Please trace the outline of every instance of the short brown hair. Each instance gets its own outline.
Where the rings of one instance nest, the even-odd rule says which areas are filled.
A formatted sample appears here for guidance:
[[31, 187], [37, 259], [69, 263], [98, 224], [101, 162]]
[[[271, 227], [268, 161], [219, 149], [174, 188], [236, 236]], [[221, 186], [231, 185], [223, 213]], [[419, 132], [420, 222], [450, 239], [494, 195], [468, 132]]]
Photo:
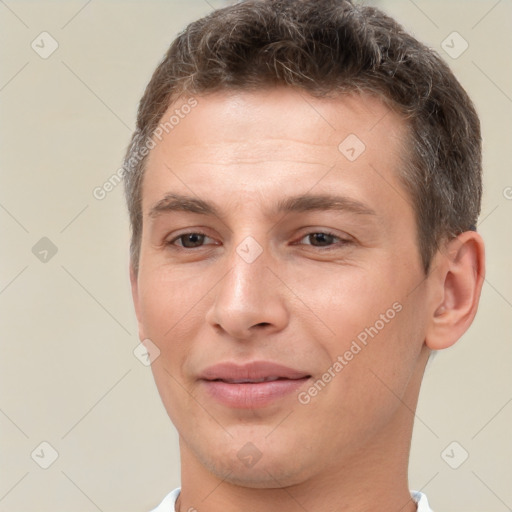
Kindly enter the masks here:
[[300, 88], [316, 96], [342, 92], [360, 92], [378, 95], [392, 108], [399, 111], [408, 124], [410, 138], [403, 143], [407, 149], [400, 175], [415, 210], [418, 229], [418, 243], [425, 272], [429, 270], [432, 257], [443, 239], [448, 239], [475, 227], [480, 210], [482, 189], [480, 123], [472, 102], [449, 68], [437, 54], [410, 35], [394, 20], [376, 8], [354, 4], [349, 0], [249, 0], [218, 10], [189, 25], [174, 41], [154, 73], [139, 104], [136, 129], [125, 156], [125, 188], [132, 230], [131, 263], [137, 271], [142, 231], [142, 185], [146, 156], [141, 157], [141, 148], [150, 140], [167, 109], [182, 95], [191, 95], [230, 89], [250, 90], [263, 87], [283, 85]]

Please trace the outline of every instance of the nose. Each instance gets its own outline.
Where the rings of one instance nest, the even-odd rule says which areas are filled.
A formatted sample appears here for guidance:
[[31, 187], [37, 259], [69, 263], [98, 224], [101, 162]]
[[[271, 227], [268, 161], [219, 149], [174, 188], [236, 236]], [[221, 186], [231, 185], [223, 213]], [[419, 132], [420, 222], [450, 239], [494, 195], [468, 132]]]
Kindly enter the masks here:
[[213, 302], [206, 314], [206, 322], [217, 330], [238, 340], [249, 340], [259, 333], [272, 334], [285, 328], [289, 320], [289, 316], [285, 301], [284, 287], [283, 283], [271, 269], [271, 258], [267, 256], [265, 250], [255, 261], [247, 262], [234, 250], [228, 261], [230, 269], [215, 288], [216, 294]]

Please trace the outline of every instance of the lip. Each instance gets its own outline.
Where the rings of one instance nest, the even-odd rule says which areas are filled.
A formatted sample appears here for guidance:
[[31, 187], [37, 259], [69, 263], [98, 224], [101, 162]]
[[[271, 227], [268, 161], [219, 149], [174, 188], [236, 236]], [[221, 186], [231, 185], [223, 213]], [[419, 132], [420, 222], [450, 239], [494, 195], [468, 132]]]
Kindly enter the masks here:
[[254, 361], [241, 365], [228, 362], [218, 364], [207, 368], [201, 373], [199, 378], [207, 393], [213, 398], [224, 405], [234, 408], [260, 408], [268, 405], [291, 394], [306, 382], [311, 376], [305, 372], [267, 361]]

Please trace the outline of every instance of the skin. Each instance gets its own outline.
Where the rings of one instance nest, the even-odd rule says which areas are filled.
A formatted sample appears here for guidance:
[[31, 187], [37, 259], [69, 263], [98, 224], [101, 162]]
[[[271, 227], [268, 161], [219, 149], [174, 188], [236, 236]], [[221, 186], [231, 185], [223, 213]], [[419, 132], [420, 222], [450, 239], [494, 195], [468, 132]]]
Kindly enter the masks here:
[[[430, 274], [425, 276], [417, 243], [415, 214], [398, 174], [405, 131], [404, 121], [375, 97], [355, 95], [319, 99], [286, 87], [256, 92], [223, 92], [195, 97], [199, 104], [150, 152], [143, 184], [143, 230], [138, 274], [131, 270], [132, 289], [141, 340], [150, 339], [161, 352], [151, 366], [160, 395], [180, 438], [182, 489], [176, 510], [221, 511], [326, 511], [416, 510], [409, 493], [407, 469], [414, 414], [424, 369], [430, 352], [451, 346], [467, 330], [475, 315], [484, 276], [484, 248], [479, 234], [469, 231], [444, 244], [433, 260]], [[295, 392], [260, 409], [232, 409], [210, 398], [197, 378], [212, 363], [268, 360], [311, 374], [302, 392], [323, 375], [366, 327], [372, 326], [397, 302], [402, 308], [307, 405], [300, 403]], [[277, 201], [304, 193], [340, 195], [359, 202], [375, 212], [368, 215], [347, 210], [321, 210], [275, 213]], [[169, 193], [188, 195], [215, 203], [217, 216], [170, 210], [151, 215], [151, 209]], [[350, 134], [356, 134], [367, 148], [356, 160], [350, 162], [337, 147]], [[250, 235], [263, 251], [252, 263], [245, 262], [236, 249]], [[250, 468], [236, 455], [249, 441], [262, 455]], [[184, 248], [182, 234], [203, 233], [196, 247]], [[335, 237], [310, 234], [328, 232]]]

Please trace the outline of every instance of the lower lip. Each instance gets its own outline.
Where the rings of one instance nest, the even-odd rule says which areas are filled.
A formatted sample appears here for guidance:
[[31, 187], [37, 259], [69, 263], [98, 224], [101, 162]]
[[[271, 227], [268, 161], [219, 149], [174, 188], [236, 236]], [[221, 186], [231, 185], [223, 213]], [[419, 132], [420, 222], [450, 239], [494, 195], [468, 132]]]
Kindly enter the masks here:
[[301, 379], [286, 379], [256, 383], [230, 383], [222, 381], [213, 381], [203, 380], [202, 382], [209, 394], [220, 403], [229, 407], [244, 409], [261, 408], [266, 406], [297, 391], [303, 384], [309, 380], [309, 376]]

